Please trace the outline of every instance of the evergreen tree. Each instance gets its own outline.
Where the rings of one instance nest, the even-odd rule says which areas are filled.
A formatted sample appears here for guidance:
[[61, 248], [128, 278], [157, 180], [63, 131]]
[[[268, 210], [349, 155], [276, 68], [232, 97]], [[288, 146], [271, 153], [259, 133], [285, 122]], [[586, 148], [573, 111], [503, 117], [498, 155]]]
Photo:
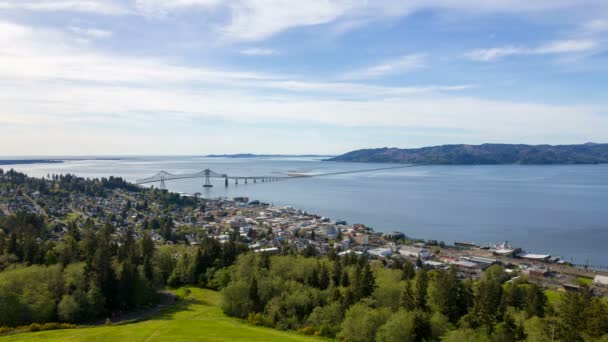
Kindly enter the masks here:
[[254, 277], [251, 281], [249, 288], [249, 300], [251, 304], [253, 313], [254, 312], [259, 312], [264, 308], [261, 308], [261, 302], [258, 291], [258, 286], [257, 279]]
[[336, 287], [340, 286], [341, 282], [342, 274], [342, 265], [340, 260], [339, 258], [334, 260], [334, 264], [332, 276], [332, 282], [335, 287]]
[[414, 278], [416, 273], [415, 272], [414, 266], [410, 261], [406, 259], [403, 263], [402, 268], [403, 272], [402, 275], [402, 279], [405, 280], [409, 280]]
[[321, 269], [319, 276], [319, 289], [324, 290], [328, 288], [330, 284], [330, 278], [329, 273], [326, 266], [322, 264]]
[[412, 289], [410, 281], [406, 281], [405, 286], [403, 292], [401, 296], [401, 301], [400, 306], [404, 308], [405, 310], [409, 311], [413, 311], [416, 307], [416, 303]]
[[415, 281], [415, 300], [416, 306], [419, 310], [426, 311], [428, 308], [427, 303], [427, 299], [428, 277], [426, 270], [422, 268], [418, 272]]

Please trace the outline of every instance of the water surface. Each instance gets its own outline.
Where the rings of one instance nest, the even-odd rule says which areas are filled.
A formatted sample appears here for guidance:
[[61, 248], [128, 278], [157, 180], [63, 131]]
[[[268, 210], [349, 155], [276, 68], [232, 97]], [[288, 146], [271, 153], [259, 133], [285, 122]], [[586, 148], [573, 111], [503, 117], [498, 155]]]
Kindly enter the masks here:
[[[580, 263], [608, 264], [608, 165], [523, 166], [519, 165], [501, 165], [497, 166], [419, 166], [408, 168], [300, 179], [268, 183], [230, 185], [227, 189], [221, 180], [215, 181], [212, 189], [203, 189], [201, 179], [174, 180], [166, 183], [169, 190], [189, 193], [200, 192], [206, 197], [223, 197], [246, 196], [279, 205], [288, 205], [314, 213], [354, 223], [363, 223], [381, 232], [399, 230], [413, 237], [441, 240], [450, 243], [457, 241], [471, 241], [483, 244], [507, 241], [531, 252], [550, 254]], [[236, 176], [283, 175], [290, 171], [322, 173], [385, 167], [387, 164], [369, 164], [324, 162], [311, 158], [229, 159], [225, 158], [177, 157], [136, 157], [119, 160], [85, 160], [54, 164], [15, 165], [14, 168], [33, 176], [44, 176], [55, 173], [74, 173], [84, 177], [121, 176], [131, 181], [150, 176], [161, 170], [173, 173], [192, 173], [208, 168], [217, 172]]]

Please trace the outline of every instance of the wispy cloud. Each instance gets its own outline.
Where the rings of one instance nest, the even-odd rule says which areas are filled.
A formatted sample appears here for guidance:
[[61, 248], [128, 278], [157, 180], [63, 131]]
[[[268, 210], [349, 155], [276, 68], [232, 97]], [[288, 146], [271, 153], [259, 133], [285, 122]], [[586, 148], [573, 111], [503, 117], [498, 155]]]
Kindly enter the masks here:
[[584, 31], [584, 33], [589, 34], [595, 34], [604, 32], [608, 31], [608, 20], [602, 19], [594, 19], [582, 25], [582, 27]]
[[219, 24], [219, 32], [225, 38], [237, 41], [259, 41], [291, 29], [319, 25], [332, 25], [334, 34], [358, 28], [387, 18], [402, 17], [426, 10], [477, 14], [498, 13], [543, 15], [548, 12], [563, 11], [592, 13], [605, 5], [605, 0], [585, 0], [585, 5], [581, 6], [580, 0], [542, 0], [530, 1], [514, 0], [486, 1], [481, 3], [477, 0], [412, 0], [408, 1], [396, 0], [309, 0], [305, 1], [275, 0], [136, 0], [136, 11], [145, 16], [165, 18], [170, 14], [179, 14], [187, 10], [198, 9], [212, 13], [227, 13], [226, 19]]
[[69, 30], [76, 34], [92, 38], [109, 38], [113, 35], [112, 31], [105, 30], [93, 28], [84, 28], [75, 26], [71, 26], [70, 25]]
[[589, 39], [573, 40], [561, 40], [549, 42], [536, 47], [514, 46], [509, 46], [494, 48], [473, 50], [465, 54], [466, 57], [472, 60], [485, 62], [494, 61], [505, 57], [517, 55], [535, 55], [558, 54], [578, 53], [591, 51], [597, 47], [598, 45], [596, 41]]
[[9, 10], [48, 11], [46, 12], [59, 11], [93, 13], [105, 15], [110, 15], [125, 14], [129, 12], [127, 8], [114, 0], [0, 0], [0, 9]]
[[240, 51], [241, 54], [252, 56], [266, 56], [278, 54], [278, 51], [273, 49], [263, 48], [248, 48]]
[[422, 53], [418, 53], [416, 54], [411, 54], [392, 59], [390, 59], [378, 64], [359, 69], [350, 71], [345, 73], [340, 77], [343, 79], [363, 79], [378, 78], [378, 77], [395, 75], [409, 72], [423, 68], [427, 66], [427, 55]]
[[[593, 106], [555, 105], [540, 103], [499, 101], [467, 97], [458, 93], [474, 85], [439, 85], [400, 87], [378, 86], [353, 82], [332, 82], [297, 80], [284, 76], [245, 71], [197, 67], [170, 63], [161, 59], [139, 58], [101, 53], [89, 47], [73, 47], [64, 31], [43, 30], [0, 21], [0, 101], [2, 109], [0, 120], [0, 146], [14, 146], [15, 150], [4, 153], [23, 153], [32, 131], [28, 127], [50, 126], [67, 122], [91, 131], [91, 122], [103, 121], [104, 125], [119, 127], [144, 119], [154, 123], [154, 129], [159, 130], [178, 122], [193, 122], [197, 120], [215, 120], [239, 123], [308, 124], [336, 127], [424, 127], [432, 129], [460, 129], [464, 127], [475, 134], [476, 139], [520, 139], [531, 132], [584, 136], [589, 139], [598, 139], [607, 135], [608, 118], [596, 114], [602, 109]], [[412, 68], [401, 58], [396, 62], [368, 68], [374, 76]], [[52, 137], [42, 144], [75, 149], [73, 142]], [[90, 132], [91, 140], [104, 141], [99, 133]], [[9, 124], [19, 133], [6, 134]], [[122, 138], [130, 142], [131, 136], [126, 134]], [[167, 140], [160, 140], [159, 145], [165, 144]], [[32, 153], [38, 147], [31, 146]]]

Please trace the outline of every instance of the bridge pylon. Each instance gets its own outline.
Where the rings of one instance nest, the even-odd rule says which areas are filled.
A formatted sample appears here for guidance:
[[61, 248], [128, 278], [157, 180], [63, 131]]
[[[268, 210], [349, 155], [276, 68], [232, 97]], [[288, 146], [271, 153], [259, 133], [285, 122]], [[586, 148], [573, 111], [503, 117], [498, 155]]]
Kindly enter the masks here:
[[213, 186], [210, 181], [210, 178], [211, 172], [209, 169], [205, 169], [204, 172], [205, 179], [205, 183], [203, 185], [204, 188], [209, 188], [213, 187]]

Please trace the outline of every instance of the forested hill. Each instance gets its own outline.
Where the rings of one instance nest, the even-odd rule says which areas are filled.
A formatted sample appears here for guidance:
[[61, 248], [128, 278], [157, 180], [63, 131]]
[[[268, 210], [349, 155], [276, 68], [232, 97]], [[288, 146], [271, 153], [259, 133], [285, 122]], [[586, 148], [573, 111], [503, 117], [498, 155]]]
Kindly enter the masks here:
[[465, 145], [445, 145], [412, 149], [384, 148], [356, 150], [327, 160], [331, 161], [354, 162], [402, 163], [423, 164], [471, 165], [484, 164], [591, 164], [608, 163], [608, 144], [600, 144], [588, 143], [577, 145], [543, 145], [499, 144]]

